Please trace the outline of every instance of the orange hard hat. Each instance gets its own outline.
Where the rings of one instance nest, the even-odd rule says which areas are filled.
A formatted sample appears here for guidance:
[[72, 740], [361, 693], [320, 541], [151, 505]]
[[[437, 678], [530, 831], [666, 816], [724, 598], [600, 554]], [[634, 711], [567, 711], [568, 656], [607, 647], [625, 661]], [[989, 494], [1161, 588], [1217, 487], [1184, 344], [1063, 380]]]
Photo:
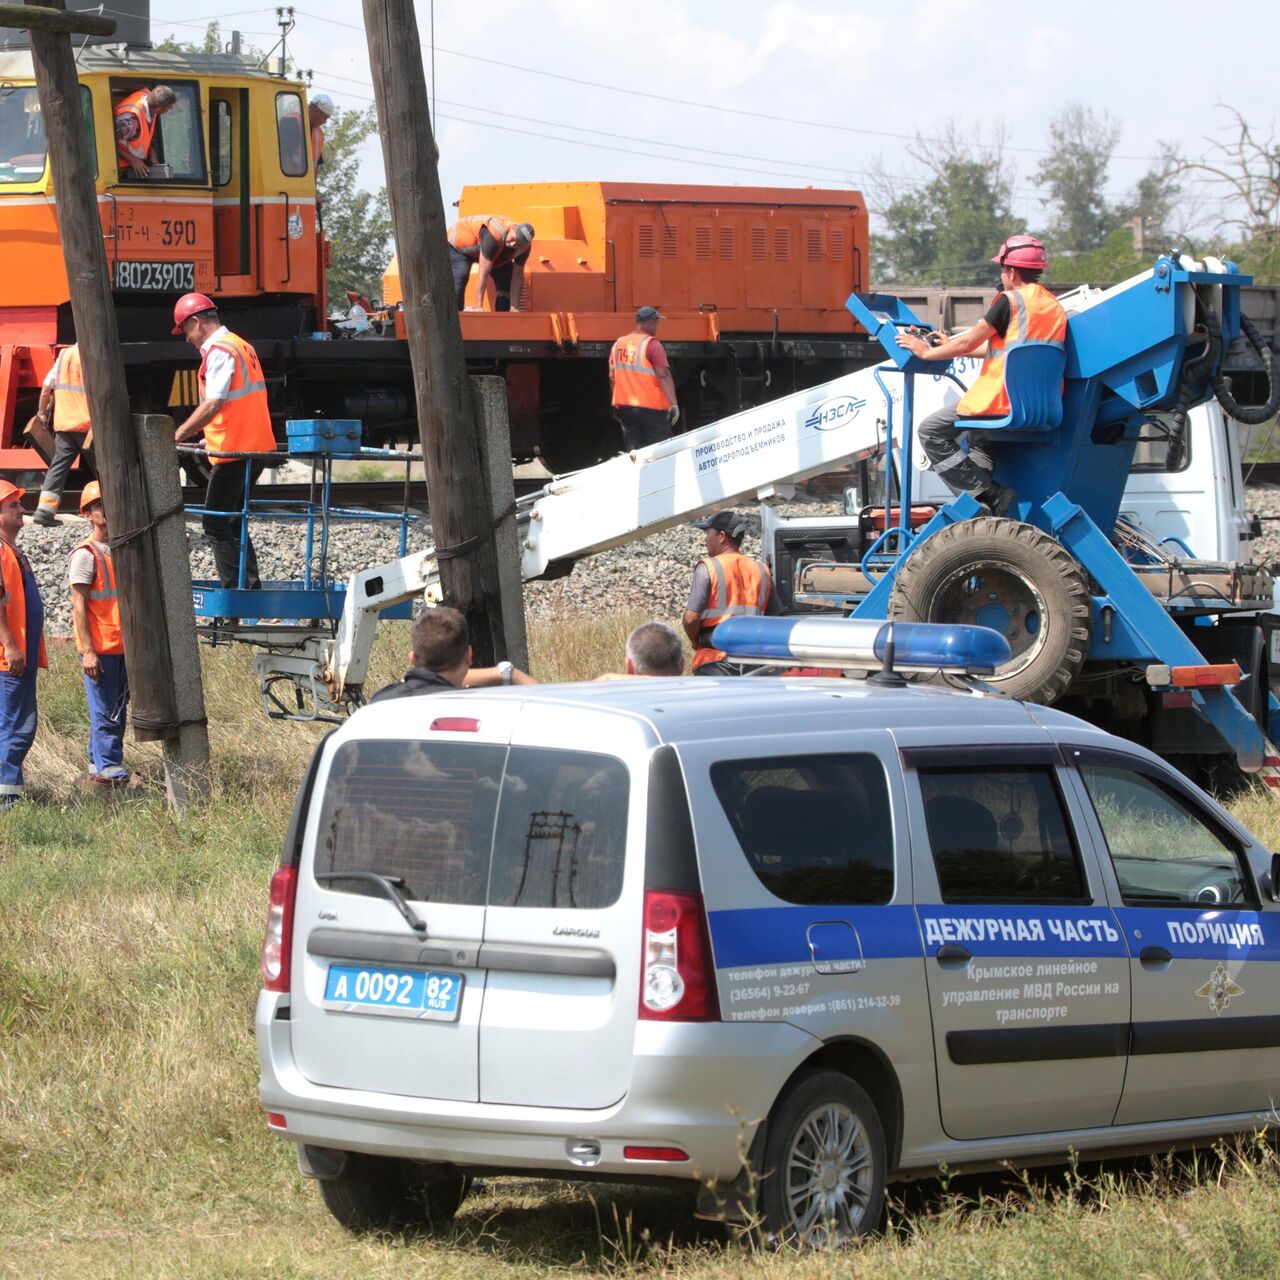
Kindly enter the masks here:
[[207, 311], [216, 311], [216, 304], [204, 294], [191, 292], [182, 296], [177, 302], [174, 309], [174, 327], [172, 331], [173, 335], [178, 336], [182, 335], [184, 322], [192, 316]]
[[12, 499], [20, 499], [25, 495], [25, 490], [14, 485], [10, 481], [0, 480], [0, 503], [6, 502]]
[[81, 491], [79, 509], [82, 513], [92, 502], [102, 500], [100, 483], [96, 480], [86, 483]]
[[990, 260], [1000, 265], [1033, 270], [1045, 270], [1048, 265], [1047, 253], [1042, 242], [1034, 236], [1023, 234], [1009, 236], [1002, 244], [996, 256]]

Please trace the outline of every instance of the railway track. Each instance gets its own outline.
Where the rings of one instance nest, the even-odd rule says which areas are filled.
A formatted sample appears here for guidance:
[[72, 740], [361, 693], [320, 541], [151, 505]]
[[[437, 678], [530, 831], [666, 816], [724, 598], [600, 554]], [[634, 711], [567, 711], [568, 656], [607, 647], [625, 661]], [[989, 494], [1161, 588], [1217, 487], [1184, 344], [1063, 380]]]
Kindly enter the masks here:
[[[403, 481], [350, 481], [334, 484], [330, 492], [334, 506], [399, 511], [405, 503], [405, 485]], [[252, 492], [255, 500], [272, 500], [294, 502], [319, 499], [319, 489], [307, 483], [259, 483]], [[422, 511], [427, 503], [427, 489], [424, 481], [411, 481], [408, 487], [408, 502], [411, 508]], [[201, 506], [205, 492], [203, 486], [184, 486], [182, 491], [184, 506]], [[523, 496], [542, 487], [547, 481], [517, 477], [514, 481], [516, 496]], [[78, 510], [79, 489], [69, 487], [64, 495], [62, 508], [65, 513]], [[27, 491], [22, 503], [27, 511], [35, 511], [39, 491], [32, 489]]]
[[1263, 484], [1280, 484], [1280, 461], [1262, 461], [1254, 463], [1246, 463], [1242, 466], [1246, 485]]

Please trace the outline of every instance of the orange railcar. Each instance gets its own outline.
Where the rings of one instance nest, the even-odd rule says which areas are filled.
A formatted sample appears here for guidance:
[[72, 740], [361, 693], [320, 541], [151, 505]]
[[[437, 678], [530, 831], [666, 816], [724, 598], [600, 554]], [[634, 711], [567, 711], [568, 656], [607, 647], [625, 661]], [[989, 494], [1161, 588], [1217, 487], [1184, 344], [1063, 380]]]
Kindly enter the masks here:
[[[470, 362], [507, 376], [514, 448], [521, 457], [540, 449], [554, 469], [588, 464], [616, 449], [618, 437], [610, 418], [605, 360], [613, 340], [630, 329], [636, 307], [655, 304], [665, 316], [659, 334], [671, 359], [686, 426], [697, 426], [749, 405], [827, 380], [878, 358], [843, 306], [850, 291], [867, 288], [868, 215], [857, 191], [597, 182], [478, 185], [464, 188], [457, 215], [497, 214], [533, 224], [537, 234], [526, 269], [521, 313], [495, 313], [492, 295], [478, 300], [473, 273], [466, 302], [486, 308], [460, 317]], [[401, 299], [395, 261], [384, 278], [384, 300], [394, 307]]]

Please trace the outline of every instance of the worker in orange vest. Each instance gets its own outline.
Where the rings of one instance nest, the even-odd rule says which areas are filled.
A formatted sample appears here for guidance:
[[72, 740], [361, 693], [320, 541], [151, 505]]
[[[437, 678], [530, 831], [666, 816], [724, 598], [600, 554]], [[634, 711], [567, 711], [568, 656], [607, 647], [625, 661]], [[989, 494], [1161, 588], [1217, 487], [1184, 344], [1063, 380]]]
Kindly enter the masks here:
[[653, 306], [642, 306], [636, 311], [633, 331], [618, 339], [611, 350], [608, 361], [614, 414], [621, 427], [625, 451], [631, 451], [669, 438], [680, 415], [674, 382], [665, 350], [656, 336], [661, 315]]
[[110, 786], [126, 784], [130, 773], [123, 763], [123, 746], [129, 690], [113, 559], [99, 483], [94, 481], [83, 487], [79, 510], [91, 525], [90, 534], [70, 552], [68, 567], [74, 637], [82, 662], [82, 672], [90, 719], [89, 754], [89, 778], [97, 783]]
[[482, 310], [488, 280], [492, 274], [495, 287], [494, 311], [519, 311], [525, 265], [530, 255], [536, 231], [530, 223], [517, 223], [498, 215], [475, 215], [461, 218], [448, 229], [448, 240], [458, 311], [466, 309], [465, 296], [471, 268], [478, 265], [476, 291], [477, 305], [470, 310]]
[[[898, 332], [897, 343], [925, 361], [945, 361], [985, 349], [985, 359], [976, 382], [957, 403], [933, 412], [918, 426], [918, 439], [935, 472], [955, 494], [968, 493], [998, 516], [1004, 514], [1016, 495], [994, 479], [995, 462], [989, 439], [979, 432], [956, 433], [957, 418], [1004, 418], [1011, 409], [1004, 385], [1005, 351], [1026, 341], [1063, 347], [1068, 319], [1059, 301], [1038, 282], [1049, 261], [1043, 243], [1028, 234], [1007, 237], [992, 261], [1000, 266], [1001, 290], [984, 316], [970, 328], [935, 345], [905, 332]], [[967, 449], [962, 445], [959, 434], [968, 434]]]
[[[263, 371], [253, 346], [221, 324], [214, 302], [202, 293], [187, 293], [175, 304], [173, 334], [182, 336], [202, 354], [198, 380], [200, 403], [177, 429], [174, 440], [179, 444], [193, 442], [203, 435], [211, 467], [202, 526], [210, 540], [220, 584], [224, 588], [246, 587], [257, 590], [261, 585], [255, 553], [247, 527], [242, 531], [245, 551], [245, 582], [238, 582], [242, 543], [240, 514], [246, 496], [265, 465], [265, 459], [227, 455], [271, 453], [276, 449]], [[212, 514], [217, 512], [238, 513], [234, 517]]]
[[0, 812], [14, 806], [24, 793], [23, 762], [33, 743], [37, 725], [36, 679], [38, 668], [48, 666], [44, 640], [44, 607], [32, 568], [17, 544], [23, 526], [22, 489], [0, 479]]
[[150, 166], [156, 162], [153, 150], [157, 125], [160, 116], [172, 110], [177, 105], [177, 94], [168, 85], [158, 85], [150, 89], [142, 89], [130, 94], [118, 103], [114, 112], [114, 123], [120, 175], [146, 179], [150, 173]]
[[60, 352], [42, 386], [37, 412], [39, 419], [47, 425], [51, 419], [55, 438], [53, 457], [46, 471], [33, 523], [43, 527], [53, 527], [71, 466], [84, 450], [90, 437], [91, 421], [78, 344], [73, 344]]
[[730, 616], [777, 614], [777, 603], [773, 594], [771, 574], [767, 566], [742, 554], [741, 543], [746, 531], [746, 523], [732, 511], [721, 511], [703, 520], [693, 522], [693, 527], [704, 530], [707, 554], [695, 567], [692, 586], [683, 617], [683, 628], [695, 651], [692, 664], [693, 675], [741, 675], [742, 667], [727, 660], [725, 652], [715, 648], [709, 640], [716, 625]]
[[327, 93], [319, 93], [309, 97], [308, 106], [308, 116], [313, 162], [317, 169], [323, 160], [324, 126], [334, 114], [336, 109], [333, 99]]

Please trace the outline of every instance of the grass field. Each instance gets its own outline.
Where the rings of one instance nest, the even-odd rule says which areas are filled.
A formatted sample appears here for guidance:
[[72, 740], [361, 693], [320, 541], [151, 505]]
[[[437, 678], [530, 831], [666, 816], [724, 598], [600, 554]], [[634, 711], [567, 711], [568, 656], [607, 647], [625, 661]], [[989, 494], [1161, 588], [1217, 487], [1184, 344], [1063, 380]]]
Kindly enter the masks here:
[[[297, 1173], [291, 1146], [268, 1134], [257, 1100], [253, 1016], [265, 894], [296, 784], [318, 732], [306, 726], [269, 724], [260, 712], [247, 654], [208, 653], [206, 680], [217, 766], [217, 800], [185, 824], [169, 816], [158, 793], [159, 753], [129, 745], [150, 786], [117, 803], [77, 791], [86, 722], [74, 655], [62, 647], [41, 687], [42, 732], [28, 763], [34, 798], [0, 822], [0, 1244], [0, 1275], [30, 1277], [470, 1277], [607, 1276], [660, 1271], [695, 1280], [765, 1277], [1123, 1276], [1200, 1277], [1274, 1276], [1280, 1254], [1280, 1166], [1270, 1148], [1256, 1144], [1167, 1166], [1142, 1162], [1085, 1173], [1059, 1172], [1039, 1180], [970, 1180], [909, 1191], [887, 1236], [835, 1259], [752, 1251], [693, 1219], [688, 1195], [623, 1187], [587, 1190], [513, 1180], [487, 1180], [443, 1238], [356, 1239], [339, 1229]], [[634, 619], [534, 632], [534, 671], [543, 678], [575, 678], [620, 666], [623, 639]], [[1280, 843], [1280, 817], [1268, 797], [1247, 797], [1238, 811], [1273, 847]], [[407, 638], [402, 628], [388, 628], [376, 655], [373, 684], [398, 675]]]

